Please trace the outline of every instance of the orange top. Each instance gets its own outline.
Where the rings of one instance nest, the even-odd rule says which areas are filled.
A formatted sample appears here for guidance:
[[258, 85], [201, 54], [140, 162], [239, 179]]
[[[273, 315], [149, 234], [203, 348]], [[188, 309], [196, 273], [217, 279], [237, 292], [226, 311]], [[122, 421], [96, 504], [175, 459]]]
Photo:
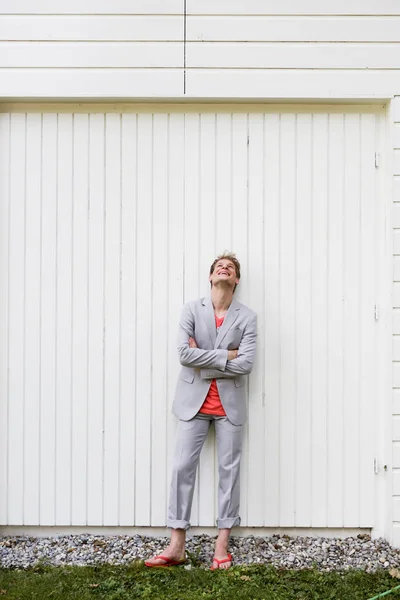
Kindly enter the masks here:
[[[204, 402], [199, 412], [206, 414], [210, 414], [218, 416], [227, 416], [222, 405], [220, 399], [217, 386], [215, 378], [213, 379], [210, 386], [208, 393]], [[217, 329], [221, 326], [224, 320], [224, 317], [219, 318], [215, 316], [215, 320]]]

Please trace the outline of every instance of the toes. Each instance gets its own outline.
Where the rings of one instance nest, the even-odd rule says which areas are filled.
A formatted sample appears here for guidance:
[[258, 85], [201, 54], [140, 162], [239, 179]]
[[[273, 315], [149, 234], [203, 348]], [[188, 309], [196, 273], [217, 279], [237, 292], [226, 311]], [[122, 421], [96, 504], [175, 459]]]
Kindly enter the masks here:
[[150, 565], [161, 565], [165, 564], [166, 561], [160, 560], [161, 559], [154, 560], [156, 559], [151, 559], [145, 562]]

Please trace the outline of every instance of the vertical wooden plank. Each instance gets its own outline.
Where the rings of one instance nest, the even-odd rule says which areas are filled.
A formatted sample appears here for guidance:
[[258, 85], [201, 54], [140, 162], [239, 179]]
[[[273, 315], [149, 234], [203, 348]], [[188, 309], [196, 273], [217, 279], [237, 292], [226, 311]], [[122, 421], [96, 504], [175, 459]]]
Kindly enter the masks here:
[[236, 299], [247, 304], [249, 297], [248, 288], [247, 290], [248, 273], [246, 269], [247, 262], [248, 240], [248, 221], [247, 206], [248, 200], [247, 196], [248, 190], [248, 158], [247, 154], [248, 132], [247, 115], [237, 113], [232, 115], [231, 128], [232, 150], [232, 155], [231, 160], [232, 164], [231, 171], [232, 180], [231, 184], [232, 194], [231, 204], [232, 216], [232, 248], [239, 260], [243, 269], [240, 282], [235, 292]]
[[22, 114], [11, 114], [11, 125], [10, 164], [9, 245], [9, 399], [9, 443], [8, 450], [9, 460], [8, 467], [9, 471], [8, 486], [8, 524], [19, 525], [23, 524], [24, 489], [23, 484], [24, 430], [24, 287], [25, 261], [25, 201], [26, 137], [26, 116]]
[[165, 456], [166, 446], [167, 392], [167, 354], [161, 349], [166, 347], [167, 341], [168, 290], [169, 282], [168, 242], [169, 176], [169, 152], [168, 141], [169, 131], [168, 127], [169, 123], [168, 115], [162, 114], [154, 114], [153, 131], [154, 164], [153, 169], [153, 231], [152, 268], [153, 276], [152, 319], [152, 443], [151, 454], [152, 458], [151, 475], [151, 525], [156, 526], [161, 526], [165, 524], [165, 513], [167, 501], [166, 492], [166, 470], [164, 462], [161, 458]]
[[247, 510], [247, 526], [262, 526], [264, 519], [264, 498], [265, 494], [264, 479], [260, 474], [265, 472], [265, 450], [264, 409], [265, 405], [264, 388], [264, 346], [263, 342], [264, 334], [265, 301], [264, 294], [264, 279], [265, 275], [264, 250], [265, 193], [264, 184], [264, 114], [259, 114], [249, 114], [248, 145], [248, 223], [250, 234], [248, 248], [248, 293], [251, 300], [251, 308], [258, 314], [258, 347], [253, 371], [249, 379], [248, 453], [248, 485], [251, 492], [248, 497]]
[[103, 451], [104, 437], [104, 267], [105, 193], [105, 114], [90, 114], [89, 119], [89, 155], [88, 159], [89, 197], [88, 212], [89, 216], [88, 231], [88, 345], [88, 433], [87, 506], [88, 513], [87, 518], [88, 525], [103, 525], [103, 479], [104, 457]]
[[281, 233], [280, 237], [281, 275], [280, 283], [281, 311], [280, 331], [281, 341], [281, 399], [280, 440], [281, 500], [280, 526], [293, 526], [295, 515], [295, 468], [296, 428], [295, 424], [297, 387], [296, 382], [295, 327], [295, 308], [296, 304], [295, 287], [295, 218], [296, 184], [295, 175], [296, 169], [295, 116], [290, 114], [281, 114], [281, 151], [280, 155], [281, 169]]
[[55, 521], [57, 525], [68, 525], [71, 521], [71, 484], [71, 366], [72, 298], [72, 223], [73, 171], [72, 158], [73, 154], [72, 137], [72, 115], [64, 114], [59, 114], [58, 118], [57, 183], [58, 195], [57, 218], [57, 270], [56, 293], [57, 299], [56, 352], [57, 360], [56, 383], [56, 508]]
[[323, 114], [313, 115], [312, 180], [312, 213], [313, 225], [312, 234], [313, 238], [312, 261], [311, 302], [312, 322], [311, 355], [312, 370], [311, 375], [311, 442], [313, 450], [311, 458], [311, 479], [312, 483], [311, 500], [311, 526], [316, 527], [323, 527], [327, 525], [327, 441], [326, 435], [327, 427], [327, 361], [328, 345], [327, 312], [328, 298], [327, 294], [328, 264], [328, 226], [327, 222], [328, 202], [327, 174], [328, 170], [328, 114]]
[[135, 453], [136, 459], [135, 469], [136, 473], [136, 504], [135, 525], [149, 526], [151, 522], [150, 512], [151, 502], [151, 399], [152, 395], [151, 382], [151, 332], [152, 278], [152, 246], [153, 152], [152, 138], [153, 118], [151, 114], [138, 114], [138, 147], [140, 151], [138, 155], [138, 197], [137, 212], [138, 226], [136, 243], [137, 271], [136, 292], [137, 296], [136, 349], [136, 396], [137, 400], [136, 409], [136, 431], [135, 435], [136, 445]]
[[120, 292], [121, 202], [121, 114], [107, 114], [105, 126], [105, 235], [104, 246], [105, 250], [104, 313], [105, 340], [104, 357], [104, 488], [104, 525], [117, 525], [119, 521], [118, 509], [119, 503], [119, 440], [120, 416]]
[[301, 527], [311, 527], [311, 462], [312, 458], [311, 431], [311, 334], [312, 323], [311, 302], [311, 277], [312, 237], [311, 224], [312, 220], [311, 189], [312, 142], [311, 137], [311, 114], [298, 114], [297, 118], [296, 141], [296, 231], [295, 274], [296, 306], [295, 322], [296, 358], [296, 446], [295, 503], [296, 507], [295, 520], [295, 525]]
[[280, 173], [279, 169], [280, 143], [280, 116], [276, 114], [265, 114], [264, 151], [265, 194], [264, 203], [264, 230], [265, 234], [264, 253], [265, 275], [264, 279], [265, 317], [264, 339], [259, 337], [258, 344], [264, 344], [265, 396], [264, 422], [265, 440], [265, 461], [264, 526], [276, 526], [279, 522], [280, 488], [279, 456], [280, 448], [279, 438], [280, 424], [280, 339], [279, 334], [280, 312], [280, 255], [279, 251], [280, 211]]
[[41, 268], [41, 364], [40, 449], [40, 525], [55, 525], [55, 413], [56, 329], [56, 270], [57, 200], [57, 114], [43, 114], [42, 177], [42, 219], [41, 223], [42, 239]]
[[329, 118], [328, 133], [329, 137], [328, 144], [328, 184], [329, 188], [328, 209], [328, 360], [327, 386], [328, 390], [328, 429], [327, 433], [328, 449], [328, 491], [327, 495], [328, 505], [328, 526], [337, 527], [343, 526], [343, 372], [343, 270], [344, 263], [343, 250], [343, 184], [344, 116], [340, 114], [330, 114]]
[[232, 114], [216, 114], [216, 133], [215, 140], [216, 144], [215, 169], [215, 206], [216, 210], [215, 221], [215, 254], [218, 255], [226, 250], [234, 251], [231, 246], [232, 242], [232, 219], [233, 217], [231, 208], [232, 190]]
[[40, 521], [39, 517], [40, 495], [39, 487], [40, 459], [39, 451], [40, 443], [40, 334], [41, 312], [40, 306], [41, 298], [41, 195], [42, 127], [42, 114], [27, 114], [26, 198], [26, 249], [25, 258], [26, 262], [25, 275], [25, 362], [24, 377], [25, 396], [24, 471], [24, 525], [38, 525]]
[[200, 114], [188, 113], [185, 116], [185, 204], [184, 208], [185, 222], [184, 271], [185, 275], [184, 302], [198, 298], [200, 294], [199, 283], [199, 256], [200, 245], [199, 230], [201, 181], [200, 180], [200, 149], [201, 137]]
[[363, 459], [360, 465], [360, 522], [360, 527], [370, 527], [374, 521], [375, 496], [374, 491], [374, 458], [376, 450], [374, 442], [375, 429], [374, 416], [375, 408], [374, 403], [377, 396], [377, 343], [377, 332], [374, 317], [374, 306], [376, 300], [377, 261], [376, 236], [375, 223], [377, 219], [377, 209], [376, 205], [377, 185], [375, 167], [376, 133], [376, 116], [364, 113], [361, 117], [361, 141], [360, 145], [361, 159], [361, 196], [362, 200], [360, 217], [361, 221], [361, 245], [360, 249], [361, 259], [360, 271], [362, 304], [360, 315], [360, 353], [361, 369], [360, 373], [361, 397], [359, 418], [360, 424], [360, 449]]
[[87, 289], [88, 259], [88, 115], [76, 114], [73, 117], [73, 168], [74, 172], [73, 187], [73, 254], [72, 309], [73, 313], [72, 334], [72, 478], [71, 487], [72, 501], [71, 517], [73, 525], [85, 525], [87, 521], [87, 495], [86, 491], [87, 475], [87, 385], [88, 363], [87, 357], [88, 337], [88, 296]]
[[167, 378], [168, 410], [166, 427], [167, 431], [166, 450], [166, 499], [165, 514], [166, 516], [169, 497], [173, 454], [175, 442], [176, 419], [170, 412], [180, 367], [176, 345], [176, 336], [180, 313], [183, 302], [184, 276], [183, 268], [184, 260], [184, 203], [185, 167], [185, 115], [172, 113], [169, 117], [168, 151], [169, 155], [169, 175], [168, 182], [169, 188], [168, 263], [169, 267], [168, 306], [167, 329], [168, 333], [167, 350], [168, 361], [167, 366]]
[[120, 415], [121, 419], [120, 440], [120, 496], [119, 521], [120, 525], [130, 526], [134, 523], [135, 505], [135, 474], [134, 470], [135, 458], [135, 406], [137, 399], [135, 395], [136, 361], [135, 349], [136, 325], [136, 307], [135, 284], [136, 262], [135, 247], [137, 223], [136, 217], [137, 203], [136, 187], [137, 175], [137, 157], [136, 136], [137, 114], [124, 114], [122, 118], [122, 155], [121, 160], [122, 178], [121, 201], [121, 353], [121, 373], [120, 388], [121, 398]]
[[[196, 299], [200, 296], [199, 281], [200, 233], [199, 228], [200, 202], [200, 143], [201, 139], [200, 126], [200, 114], [188, 113], [185, 116], [185, 136], [184, 140], [185, 148], [184, 218], [184, 302]], [[193, 499], [191, 518], [191, 525], [199, 525], [199, 479], [197, 475]]]
[[[248, 114], [233, 114], [231, 124], [232, 154], [232, 182], [231, 186], [232, 192], [232, 250], [236, 253], [241, 265], [241, 277], [240, 282], [235, 292], [235, 298], [239, 301], [249, 305], [250, 301], [248, 286], [248, 160]], [[244, 433], [241, 463], [241, 475], [240, 480], [241, 492], [240, 513], [242, 526], [247, 526], [248, 486], [248, 463], [249, 459], [248, 438], [248, 421]], [[247, 391], [247, 410], [248, 408], [248, 389]]]
[[[199, 167], [200, 171], [199, 194], [199, 270], [198, 274], [199, 280], [198, 285], [201, 296], [210, 294], [210, 285], [208, 281], [209, 269], [215, 254], [215, 214], [216, 210], [215, 187], [215, 153], [216, 115], [212, 113], [205, 113], [200, 116], [200, 146]], [[215, 444], [215, 435], [213, 427], [204, 444], [199, 463], [199, 525], [204, 526], [214, 523], [217, 515], [215, 511], [216, 495], [216, 487], [215, 483], [217, 479], [216, 466], [214, 462]]]
[[344, 213], [343, 217], [344, 235], [344, 250], [343, 297], [344, 301], [343, 334], [344, 371], [343, 376], [343, 441], [344, 445], [343, 482], [344, 501], [343, 512], [343, 526], [352, 526], [359, 521], [360, 487], [359, 483], [360, 457], [359, 438], [360, 434], [359, 411], [360, 403], [360, 308], [363, 301], [360, 295], [360, 193], [360, 114], [344, 115], [345, 138], [344, 143]]
[[8, 404], [9, 400], [8, 393], [9, 329], [9, 227], [9, 210], [10, 192], [9, 188], [10, 166], [10, 125], [11, 115], [3, 112], [0, 116], [0, 270], [2, 281], [0, 288], [0, 524], [8, 524], [8, 478], [9, 474], [8, 467], [8, 446], [9, 442], [8, 417]]

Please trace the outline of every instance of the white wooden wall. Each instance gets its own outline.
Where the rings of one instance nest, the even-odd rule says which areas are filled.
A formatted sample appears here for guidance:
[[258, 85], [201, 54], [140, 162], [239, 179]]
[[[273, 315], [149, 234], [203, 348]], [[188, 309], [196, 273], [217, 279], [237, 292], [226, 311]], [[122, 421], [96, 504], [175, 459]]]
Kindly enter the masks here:
[[[215, 254], [226, 248], [234, 249], [242, 263], [243, 275], [237, 297], [259, 313], [259, 352], [249, 386], [249, 411], [242, 474], [242, 524], [252, 526], [369, 527], [374, 525], [374, 476], [377, 325], [374, 319], [377, 273], [377, 189], [375, 159], [379, 113], [370, 109], [334, 110], [217, 111], [211, 107], [206, 111], [116, 113], [2, 113], [0, 124], [0, 525], [113, 525], [164, 526], [175, 422], [169, 411], [179, 366], [174, 342], [181, 303], [208, 292], [207, 273]], [[213, 526], [216, 516], [216, 467], [214, 441], [209, 439], [202, 456], [191, 524]]]
[[180, 96], [183, 92], [184, 32], [184, 0], [66, 0], [54, 2], [47, 0], [0, 0], [0, 64], [1, 96], [54, 97], [86, 97], [90, 96], [103, 98], [126, 97], [151, 97]]
[[400, 46], [400, 5], [398, 0], [279, 0], [116, 0], [0, 0], [0, 98], [76, 98], [124, 99], [139, 98], [282, 98], [389, 97], [399, 92]]

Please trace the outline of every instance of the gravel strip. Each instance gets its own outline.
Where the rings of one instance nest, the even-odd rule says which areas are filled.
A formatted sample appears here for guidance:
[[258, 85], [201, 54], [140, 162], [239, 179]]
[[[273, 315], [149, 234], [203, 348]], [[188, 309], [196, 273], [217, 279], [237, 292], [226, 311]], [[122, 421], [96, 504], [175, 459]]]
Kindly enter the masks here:
[[[373, 572], [379, 569], [389, 569], [400, 566], [400, 550], [392, 547], [382, 538], [372, 540], [368, 534], [360, 534], [356, 537], [340, 538], [292, 537], [285, 535], [274, 535], [267, 537], [231, 537], [229, 550], [233, 554], [234, 565], [261, 564], [270, 564], [276, 567], [299, 569], [316, 567], [319, 571], [341, 571], [353, 568]], [[0, 565], [4, 568], [16, 568], [23, 569], [31, 567], [38, 563], [56, 565], [97, 565], [103, 563], [118, 565], [126, 565], [135, 560], [143, 560], [161, 552], [169, 542], [168, 537], [156, 538], [138, 535], [132, 536], [96, 536], [85, 534], [43, 538], [23, 536], [0, 536]], [[211, 564], [215, 538], [207, 535], [199, 535], [188, 538], [186, 547], [189, 561], [185, 568], [197, 567], [208, 568]]]

